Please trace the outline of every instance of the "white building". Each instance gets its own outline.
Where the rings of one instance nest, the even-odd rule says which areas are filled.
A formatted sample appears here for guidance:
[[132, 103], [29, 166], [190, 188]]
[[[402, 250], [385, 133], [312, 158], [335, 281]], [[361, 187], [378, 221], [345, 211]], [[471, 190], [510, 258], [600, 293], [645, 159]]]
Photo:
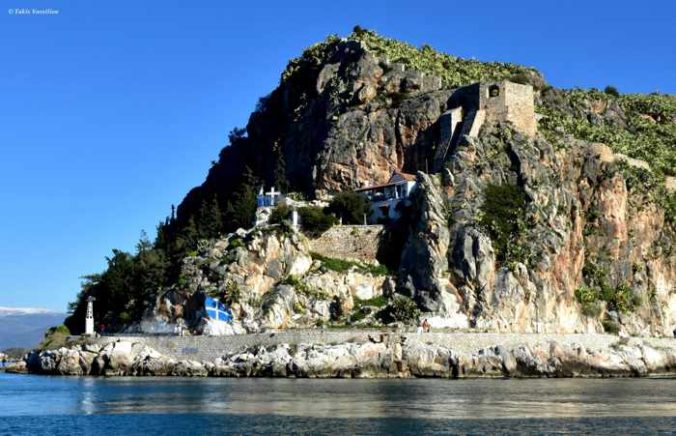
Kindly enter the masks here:
[[361, 193], [371, 202], [371, 214], [369, 218], [369, 222], [378, 222], [386, 219], [397, 220], [400, 216], [400, 212], [396, 207], [402, 203], [406, 204], [416, 185], [416, 179], [415, 175], [400, 172], [395, 170], [386, 184], [370, 186], [355, 190]]
[[87, 299], [87, 306], [85, 322], [85, 335], [90, 336], [95, 336], [94, 321], [93, 303], [97, 298], [90, 296]]

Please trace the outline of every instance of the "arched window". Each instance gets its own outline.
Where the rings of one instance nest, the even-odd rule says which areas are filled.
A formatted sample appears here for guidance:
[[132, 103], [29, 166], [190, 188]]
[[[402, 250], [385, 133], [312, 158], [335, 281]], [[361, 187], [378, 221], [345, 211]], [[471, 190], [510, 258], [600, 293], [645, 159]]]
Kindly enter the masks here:
[[498, 85], [491, 85], [489, 88], [489, 97], [498, 97], [500, 94], [500, 90]]

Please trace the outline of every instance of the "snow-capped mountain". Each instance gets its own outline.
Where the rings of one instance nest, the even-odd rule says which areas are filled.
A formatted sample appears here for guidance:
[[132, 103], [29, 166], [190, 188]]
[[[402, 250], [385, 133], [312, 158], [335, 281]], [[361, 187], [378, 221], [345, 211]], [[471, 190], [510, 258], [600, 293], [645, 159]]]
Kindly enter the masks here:
[[48, 309], [40, 308], [31, 308], [9, 307], [4, 307], [0, 306], [0, 316], [15, 315], [24, 315], [45, 314], [49, 314], [58, 313]]
[[24, 308], [0, 307], [0, 350], [13, 347], [28, 348], [35, 346], [42, 340], [45, 331], [50, 327], [58, 325], [62, 323], [66, 315], [43, 308]]

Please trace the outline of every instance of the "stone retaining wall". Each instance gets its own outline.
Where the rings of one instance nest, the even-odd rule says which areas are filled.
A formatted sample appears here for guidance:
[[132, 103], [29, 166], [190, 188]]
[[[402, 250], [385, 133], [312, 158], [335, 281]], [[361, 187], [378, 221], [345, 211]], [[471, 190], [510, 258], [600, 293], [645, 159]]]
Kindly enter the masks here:
[[[497, 345], [503, 345], [509, 349], [521, 345], [531, 345], [556, 341], [562, 344], [580, 344], [587, 348], [598, 350], [606, 348], [619, 340], [618, 336], [599, 334], [571, 334], [565, 335], [490, 333], [437, 333], [393, 332], [382, 330], [333, 330], [309, 329], [307, 330], [289, 330], [277, 332], [217, 337], [197, 336], [189, 337], [167, 336], [111, 336], [91, 339], [100, 344], [104, 344], [121, 340], [143, 343], [163, 354], [178, 359], [186, 359], [202, 361], [212, 361], [226, 354], [237, 352], [253, 346], [269, 346], [281, 344], [337, 344], [350, 342], [363, 343], [369, 341], [398, 341], [403, 339], [444, 346], [459, 352], [470, 352]], [[676, 339], [666, 338], [641, 338], [654, 347], [673, 346]]]
[[358, 260], [370, 262], [375, 261], [378, 251], [380, 238], [383, 230], [383, 225], [342, 225], [335, 226], [328, 230], [318, 238], [311, 241], [310, 246], [311, 251], [327, 257], [351, 260]]

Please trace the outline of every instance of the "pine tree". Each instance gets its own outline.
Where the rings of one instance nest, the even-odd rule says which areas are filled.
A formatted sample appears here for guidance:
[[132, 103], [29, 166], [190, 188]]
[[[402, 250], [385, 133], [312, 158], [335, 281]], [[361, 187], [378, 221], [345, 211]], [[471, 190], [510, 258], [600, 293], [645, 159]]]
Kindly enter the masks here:
[[233, 231], [239, 228], [247, 228], [251, 227], [255, 213], [256, 207], [256, 192], [255, 188], [258, 182], [251, 169], [247, 166], [244, 171], [242, 179], [233, 194], [231, 200], [227, 203], [225, 215], [225, 225], [226, 231]]
[[210, 202], [203, 200], [199, 210], [196, 224], [198, 232], [200, 238], [216, 238], [223, 232], [223, 223], [221, 209], [216, 195], [215, 194]]
[[273, 176], [273, 186], [280, 190], [282, 192], [288, 192], [290, 186], [287, 178], [286, 169], [286, 163], [284, 155], [280, 147], [277, 146], [275, 154], [276, 154], [275, 165]]
[[188, 225], [181, 229], [177, 237], [175, 245], [175, 249], [176, 253], [180, 256], [195, 248], [199, 239], [199, 234], [195, 220], [192, 216], [188, 221]]

